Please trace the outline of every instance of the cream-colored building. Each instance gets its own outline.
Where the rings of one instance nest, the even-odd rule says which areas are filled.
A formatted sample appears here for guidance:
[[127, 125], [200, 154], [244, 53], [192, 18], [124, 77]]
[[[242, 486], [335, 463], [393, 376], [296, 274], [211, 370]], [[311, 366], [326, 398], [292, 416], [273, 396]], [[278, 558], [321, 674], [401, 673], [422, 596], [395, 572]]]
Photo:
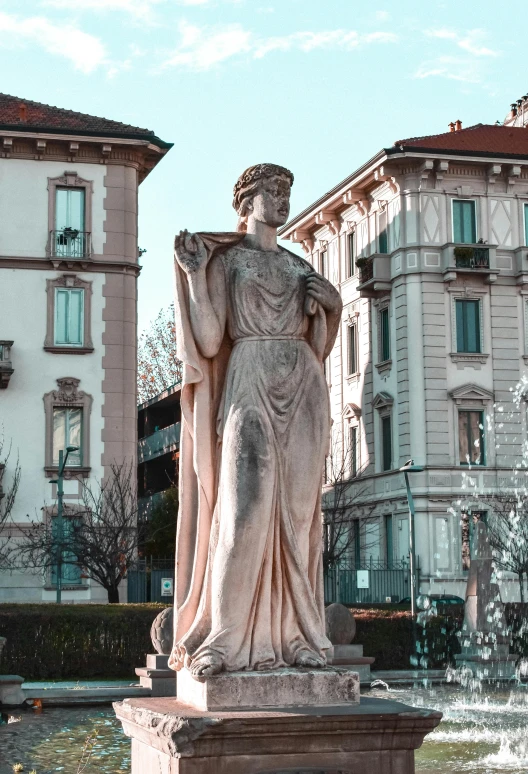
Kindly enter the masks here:
[[[443, 134], [399, 141], [379, 153], [284, 226], [280, 236], [302, 244], [308, 260], [340, 289], [344, 304], [341, 331], [326, 365], [335, 433], [353, 446], [351, 468], [366, 469], [360, 487], [368, 486], [363, 499], [378, 502], [377, 540], [362, 548], [361, 561], [395, 562], [409, 554], [408, 510], [401, 467], [411, 458], [426, 470], [411, 477], [417, 507], [416, 538], [423, 592], [464, 594], [466, 574], [469, 515], [486, 509], [471, 492], [491, 493], [512, 488], [512, 469], [520, 462], [528, 431], [524, 398], [516, 404], [512, 390], [528, 372], [528, 136], [520, 118], [523, 105], [511, 112], [504, 125], [478, 125], [464, 129], [458, 120]], [[518, 599], [518, 585], [512, 575], [503, 579], [503, 597]]]
[[[113, 462], [137, 462], [136, 408], [136, 315], [138, 264], [137, 225], [138, 185], [171, 147], [148, 130], [0, 94], [0, 394], [0, 430], [12, 451], [4, 482], [8, 484], [15, 457], [19, 455], [22, 477], [12, 516], [17, 529], [30, 519], [52, 518], [57, 488], [48, 481], [57, 474], [58, 450], [70, 444], [80, 449], [69, 457], [64, 504], [79, 503], [82, 482], [99, 482]], [[0, 575], [0, 601], [53, 601], [56, 595], [51, 572], [42, 577], [18, 572]], [[64, 584], [63, 601], [106, 601], [106, 593], [70, 566]]]

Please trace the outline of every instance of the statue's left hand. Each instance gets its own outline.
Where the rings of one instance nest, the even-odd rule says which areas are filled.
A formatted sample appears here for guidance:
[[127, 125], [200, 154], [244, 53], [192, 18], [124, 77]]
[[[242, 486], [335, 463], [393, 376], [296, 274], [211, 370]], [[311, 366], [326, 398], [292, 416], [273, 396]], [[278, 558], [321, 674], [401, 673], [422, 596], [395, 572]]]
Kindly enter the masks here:
[[315, 299], [326, 311], [336, 313], [340, 312], [342, 304], [340, 296], [336, 288], [327, 280], [315, 272], [311, 272], [307, 275], [306, 282], [306, 291], [308, 296]]

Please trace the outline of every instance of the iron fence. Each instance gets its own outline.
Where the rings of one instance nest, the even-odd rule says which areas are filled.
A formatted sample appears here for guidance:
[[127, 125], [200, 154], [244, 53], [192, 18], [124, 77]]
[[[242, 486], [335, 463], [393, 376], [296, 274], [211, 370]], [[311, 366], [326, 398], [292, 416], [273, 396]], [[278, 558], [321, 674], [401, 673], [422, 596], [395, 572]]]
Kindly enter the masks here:
[[50, 232], [50, 252], [53, 257], [81, 258], [88, 256], [91, 251], [91, 232], [80, 231], [66, 228], [61, 230], [55, 230]]
[[[127, 602], [132, 603], [161, 602], [169, 606], [173, 604], [174, 598], [173, 594], [174, 582], [174, 558], [150, 558], [139, 560], [127, 571]], [[171, 587], [172, 593], [167, 593]], [[171, 584], [166, 583], [171, 580]]]
[[[356, 564], [352, 561], [343, 560], [334, 566], [326, 570], [324, 579], [325, 603], [339, 602], [343, 604], [352, 604], [397, 602], [410, 596], [411, 581], [409, 563], [405, 561], [389, 563], [375, 560], [362, 564]], [[419, 567], [417, 569], [417, 588], [419, 588]]]

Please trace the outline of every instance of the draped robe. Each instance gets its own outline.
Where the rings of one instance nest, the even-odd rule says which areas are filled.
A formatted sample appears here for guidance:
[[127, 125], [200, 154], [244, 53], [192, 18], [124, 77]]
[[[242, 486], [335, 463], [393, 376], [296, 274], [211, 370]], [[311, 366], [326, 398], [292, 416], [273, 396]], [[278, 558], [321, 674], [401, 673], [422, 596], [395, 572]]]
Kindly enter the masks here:
[[227, 321], [223, 344], [215, 358], [204, 358], [194, 338], [190, 321], [189, 290], [185, 273], [175, 261], [178, 357], [183, 361], [182, 424], [180, 455], [180, 504], [176, 551], [174, 647], [168, 664], [177, 670], [203, 658], [220, 659], [225, 670], [272, 669], [294, 664], [301, 650], [323, 658], [330, 644], [325, 635], [322, 567], [321, 476], [328, 445], [330, 425], [328, 389], [322, 367], [323, 352], [330, 351], [338, 326], [329, 331], [323, 307], [306, 297], [306, 275], [314, 270], [306, 261], [284, 249], [269, 254], [239, 245], [244, 234], [200, 234], [209, 252], [209, 260], [222, 262], [227, 302]]

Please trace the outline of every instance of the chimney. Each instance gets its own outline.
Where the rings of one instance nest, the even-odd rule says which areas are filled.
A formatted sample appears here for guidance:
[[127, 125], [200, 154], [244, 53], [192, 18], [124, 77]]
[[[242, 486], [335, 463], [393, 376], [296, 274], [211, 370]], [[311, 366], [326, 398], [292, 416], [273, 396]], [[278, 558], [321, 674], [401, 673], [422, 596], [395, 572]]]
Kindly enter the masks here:
[[457, 131], [457, 132], [462, 130], [462, 122], [459, 120], [458, 119], [455, 123], [455, 131]]
[[448, 126], [449, 130], [449, 132], [454, 132], [455, 130], [455, 124], [452, 122], [450, 122]]
[[22, 103], [20, 104], [19, 105], [19, 119], [22, 123], [27, 121], [27, 108], [26, 104]]

